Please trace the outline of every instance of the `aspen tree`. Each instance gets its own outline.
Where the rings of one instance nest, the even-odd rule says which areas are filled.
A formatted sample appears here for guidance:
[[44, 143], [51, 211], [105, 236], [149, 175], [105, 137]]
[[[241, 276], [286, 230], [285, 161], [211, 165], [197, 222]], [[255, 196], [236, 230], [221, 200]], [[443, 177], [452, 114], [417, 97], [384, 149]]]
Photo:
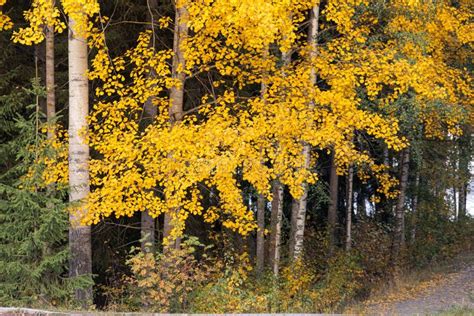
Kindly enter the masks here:
[[[290, 235], [290, 256], [293, 260], [297, 258], [302, 254], [304, 243], [304, 234], [306, 218], [308, 191], [308, 182], [302, 183], [303, 189], [303, 193], [301, 197], [293, 200], [292, 205], [291, 230]], [[309, 19], [308, 44], [310, 51], [309, 57], [311, 62], [313, 62], [317, 54], [317, 41], [319, 25], [318, 23], [319, 17], [319, 4], [314, 6], [311, 10]], [[304, 143], [302, 156], [303, 154], [305, 162], [304, 168], [309, 170], [310, 166], [311, 145]], [[311, 67], [310, 72], [310, 85], [315, 85], [317, 80], [315, 67]], [[310, 107], [314, 107], [313, 101], [310, 102]]]
[[[146, 252], [147, 251], [154, 252], [155, 246], [155, 231], [156, 229], [155, 218], [151, 216], [148, 210], [143, 210], [141, 213], [141, 247], [142, 251]], [[157, 109], [153, 102], [153, 97], [149, 97], [146, 101], [144, 105], [144, 112], [147, 117], [147, 121], [151, 121], [152, 124], [157, 114]], [[154, 10], [156, 10], [158, 6], [157, 0], [147, 0], [147, 4], [149, 11], [150, 22], [150, 26], [151, 32], [155, 33], [154, 24], [155, 26], [154, 14]], [[150, 39], [150, 46], [154, 50], [155, 48], [154, 33]], [[150, 76], [155, 76], [155, 73], [152, 69]]]
[[[89, 147], [85, 138], [88, 127], [87, 119], [89, 108], [88, 65], [87, 24], [89, 12], [86, 12], [86, 6], [82, 4], [78, 5], [62, 2], [69, 16], [68, 57], [69, 99], [69, 125], [68, 129], [69, 139], [69, 165], [68, 169], [70, 192], [69, 198], [71, 203], [78, 205], [75, 210], [70, 213], [69, 244], [70, 248], [69, 277], [78, 277], [92, 274], [91, 226], [83, 224], [82, 219], [88, 212], [86, 200], [90, 192], [89, 175]], [[75, 290], [75, 298], [84, 308], [92, 304], [92, 286]], [[91, 7], [98, 11], [98, 5]]]
[[[173, 47], [172, 78], [176, 80], [170, 91], [170, 108], [169, 112], [172, 125], [180, 122], [183, 118], [184, 98], [184, 92], [186, 76], [185, 70], [186, 64], [185, 55], [183, 49], [183, 42], [188, 34], [188, 27], [186, 19], [186, 7], [184, 1], [176, 0], [175, 3], [175, 19], [174, 24]], [[173, 216], [167, 211], [164, 216], [163, 238], [169, 239], [173, 224]], [[171, 241], [173, 247], [178, 248], [180, 241], [179, 236], [175, 241]], [[170, 210], [170, 212], [177, 212], [177, 210]]]

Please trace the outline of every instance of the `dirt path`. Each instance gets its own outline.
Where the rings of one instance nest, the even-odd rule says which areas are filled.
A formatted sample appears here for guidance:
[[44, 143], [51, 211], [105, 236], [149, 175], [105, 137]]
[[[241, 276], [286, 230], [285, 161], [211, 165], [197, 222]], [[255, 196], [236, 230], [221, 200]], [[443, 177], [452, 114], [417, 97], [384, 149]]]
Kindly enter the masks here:
[[375, 315], [433, 315], [444, 311], [456, 309], [465, 311], [462, 315], [474, 315], [474, 261], [469, 260], [455, 267], [455, 272], [446, 272], [433, 275], [427, 280], [423, 281], [411, 286], [405, 285], [378, 299], [365, 302], [364, 314]]

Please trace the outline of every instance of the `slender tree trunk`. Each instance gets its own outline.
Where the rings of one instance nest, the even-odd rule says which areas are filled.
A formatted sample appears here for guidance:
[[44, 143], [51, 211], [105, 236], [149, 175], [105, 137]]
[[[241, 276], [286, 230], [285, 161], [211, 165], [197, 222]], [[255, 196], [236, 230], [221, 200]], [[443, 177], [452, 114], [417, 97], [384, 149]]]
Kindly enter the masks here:
[[[458, 219], [459, 214], [458, 211], [458, 207], [457, 190], [456, 185], [454, 185], [452, 189], [453, 193], [453, 209], [455, 218]], [[456, 173], [457, 171], [455, 170], [452, 172]]]
[[[303, 183], [303, 195], [298, 199], [293, 199], [292, 204], [291, 227], [289, 249], [290, 257], [294, 260], [300, 256], [303, 250], [304, 244], [304, 233], [307, 207], [308, 187], [308, 183]], [[317, 45], [319, 10], [319, 5], [317, 5], [312, 8], [310, 15], [308, 38], [308, 43], [311, 48], [310, 59], [310, 64], [316, 56], [317, 52]], [[309, 144], [304, 144], [303, 151], [305, 162], [304, 168], [308, 169], [310, 166], [310, 162], [311, 148]], [[311, 68], [310, 85], [316, 85], [316, 73], [314, 68]], [[310, 106], [312, 107], [315, 105], [311, 103]]]
[[[304, 236], [306, 213], [307, 205], [308, 187], [308, 183], [303, 183], [303, 195], [298, 199], [293, 199], [292, 204], [292, 210], [290, 238], [289, 248], [290, 257], [294, 260], [298, 258], [302, 254], [304, 245]], [[303, 154], [306, 160], [305, 164], [306, 164], [305, 168], [309, 168], [310, 153], [309, 155], [310, 147], [305, 144]]]
[[[148, 210], [141, 211], [141, 250], [144, 252], [155, 252], [155, 239], [156, 241], [155, 232], [156, 228], [155, 219], [149, 214]], [[153, 96], [145, 102], [144, 107], [144, 111], [147, 117], [146, 121], [152, 123], [157, 114], [157, 108], [153, 104]], [[147, 4], [150, 12], [149, 13], [151, 26], [149, 27], [153, 33], [154, 31], [154, 13], [153, 11], [157, 9], [158, 5], [157, 0], [147, 0]], [[155, 48], [154, 34], [150, 42], [150, 47]], [[156, 75], [154, 71], [151, 71], [150, 77], [155, 77]]]
[[293, 198], [292, 200], [291, 209], [291, 217], [289, 241], [289, 257], [293, 259], [294, 259], [295, 246], [297, 225], [297, 219], [300, 206], [299, 200]]
[[463, 134], [460, 139], [459, 146], [459, 174], [461, 179], [460, 183], [459, 192], [458, 206], [459, 216], [460, 219], [465, 218], [467, 214], [467, 198], [469, 185], [472, 179], [471, 172], [469, 166], [472, 159], [473, 144], [472, 139], [472, 131], [471, 133], [472, 126], [468, 125], [463, 128]]
[[330, 193], [330, 199], [328, 211], [328, 226], [329, 248], [329, 255], [332, 255], [334, 253], [336, 240], [337, 215], [338, 197], [338, 178], [337, 171], [334, 154], [333, 153], [331, 160], [329, 189]]
[[[46, 112], [47, 122], [51, 124], [56, 114], [55, 99], [55, 69], [54, 46], [54, 29], [50, 26], [46, 26], [45, 29], [46, 65], [46, 97]], [[49, 127], [47, 137], [49, 139], [53, 137], [53, 132]]]
[[[76, 36], [72, 30], [70, 30], [68, 44], [69, 82], [69, 171], [70, 201], [73, 203], [79, 203], [88, 196], [90, 190], [89, 185], [89, 148], [81, 134], [87, 129], [88, 101], [88, 81], [86, 73], [88, 68], [87, 53], [87, 43], [85, 39]], [[92, 274], [91, 227], [80, 224], [80, 219], [88, 210], [83, 206], [79, 212], [70, 214], [69, 242], [70, 250], [70, 277], [74, 277]], [[92, 302], [92, 287], [75, 290], [75, 300], [84, 307], [88, 307]], [[74, 27], [74, 21], [70, 19], [69, 25]]]
[[142, 252], [155, 252], [155, 219], [151, 216], [147, 210], [141, 211], [141, 248]]
[[257, 231], [256, 250], [257, 273], [261, 273], [264, 268], [264, 258], [265, 254], [264, 245], [264, 241], [265, 219], [265, 197], [259, 193], [257, 203], [257, 223], [258, 227]]
[[[174, 85], [170, 90], [170, 119], [173, 124], [182, 120], [184, 103], [184, 90], [186, 75], [184, 72], [185, 62], [184, 52], [181, 48], [183, 40], [188, 36], [188, 27], [186, 22], [182, 19], [187, 15], [185, 7], [175, 7], [175, 22], [173, 44], [173, 52], [172, 77], [178, 81], [178, 85]], [[165, 212], [163, 234], [164, 238], [169, 238], [172, 227], [172, 215]], [[170, 246], [177, 248], [179, 248], [180, 238], [177, 238]], [[176, 212], [178, 210], [169, 210], [172, 212]], [[177, 0], [174, 5], [176, 6]]]
[[347, 178], [347, 195], [346, 218], [346, 238], [345, 247], [346, 251], [350, 251], [352, 244], [352, 217], [353, 195], [353, 179], [354, 167], [350, 165]]
[[466, 217], [467, 211], [467, 186], [466, 184], [462, 184], [459, 190], [459, 201], [458, 199], [459, 207], [458, 205], [459, 216], [457, 216], [461, 219]]
[[408, 184], [409, 164], [410, 160], [409, 153], [409, 149], [403, 149], [400, 155], [400, 191], [395, 208], [395, 228], [394, 241], [392, 249], [392, 258], [396, 264], [399, 258], [401, 250], [405, 248], [405, 207], [404, 209], [406, 194], [406, 189]]
[[416, 172], [415, 181], [415, 185], [413, 201], [412, 209], [413, 207], [412, 221], [411, 242], [412, 243], [415, 241], [416, 237], [417, 214], [418, 205], [419, 191], [420, 175], [418, 171]]
[[[55, 95], [55, 69], [54, 46], [54, 28], [50, 26], [44, 26], [45, 38], [45, 72], [46, 94], [46, 116], [48, 124], [52, 124], [56, 114]], [[51, 245], [49, 243], [45, 243], [43, 250], [43, 254], [46, 258], [51, 252]], [[54, 135], [54, 130], [52, 130], [51, 126], [48, 126], [47, 138], [52, 139]], [[46, 205], [47, 212], [51, 210], [55, 207], [53, 203], [49, 201]], [[47, 191], [48, 195], [54, 192], [52, 186], [48, 186]]]
[[278, 277], [280, 261], [281, 241], [281, 226], [283, 211], [283, 187], [281, 183], [276, 179], [273, 183], [272, 193], [273, 195], [273, 199], [271, 205], [271, 228], [269, 256], [269, 262], [274, 275]]

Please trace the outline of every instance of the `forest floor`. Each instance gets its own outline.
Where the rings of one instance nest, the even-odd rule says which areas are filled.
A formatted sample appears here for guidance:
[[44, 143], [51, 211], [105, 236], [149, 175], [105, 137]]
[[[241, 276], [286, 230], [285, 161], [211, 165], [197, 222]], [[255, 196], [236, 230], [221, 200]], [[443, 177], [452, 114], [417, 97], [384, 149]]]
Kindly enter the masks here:
[[432, 267], [398, 276], [391, 284], [386, 284], [375, 290], [367, 300], [350, 308], [345, 312], [350, 313], [369, 315], [474, 315], [474, 252], [460, 256], [444, 265]]

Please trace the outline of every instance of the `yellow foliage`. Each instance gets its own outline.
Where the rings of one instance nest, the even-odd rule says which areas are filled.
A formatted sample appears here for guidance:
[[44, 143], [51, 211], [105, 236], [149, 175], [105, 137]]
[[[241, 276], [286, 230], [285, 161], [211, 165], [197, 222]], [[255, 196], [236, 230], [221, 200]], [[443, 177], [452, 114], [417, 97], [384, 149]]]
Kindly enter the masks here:
[[60, 20], [60, 12], [58, 8], [54, 6], [54, 1], [50, 0], [34, 0], [30, 10], [24, 12], [25, 19], [29, 25], [14, 32], [12, 38], [14, 43], [18, 42], [25, 45], [30, 45], [37, 44], [43, 41], [45, 37], [45, 27], [51, 27], [55, 32], [62, 33], [66, 27], [65, 23]]
[[6, 1], [7, 0], [0, 0], [0, 31], [7, 30], [11, 29], [13, 26], [13, 24], [10, 18], [2, 12], [2, 6], [5, 5]]
[[[314, 150], [333, 151], [339, 174], [345, 173], [349, 165], [357, 165], [361, 179], [374, 175], [378, 183], [377, 193], [392, 198], [396, 196], [397, 181], [366, 152], [356, 148], [353, 140], [356, 133], [365, 134], [383, 141], [390, 150], [398, 151], [408, 146], [408, 139], [401, 135], [396, 106], [399, 99], [409, 94], [414, 94], [412, 105], [420, 115], [413, 119], [423, 125], [426, 136], [438, 138], [447, 133], [458, 134], [466, 111], [472, 107], [473, 93], [468, 72], [450, 66], [452, 48], [469, 54], [464, 47], [472, 45], [470, 15], [466, 7], [455, 8], [447, 3], [432, 5], [425, 1], [396, 1], [389, 3], [386, 27], [379, 25], [378, 16], [368, 8], [374, 3], [367, 0], [329, 1], [322, 11], [323, 29], [334, 26], [339, 35], [318, 47], [316, 54], [314, 47], [302, 40], [303, 35], [298, 29], [308, 10], [317, 3], [309, 0], [254, 1], [181, 1], [177, 4], [185, 10], [181, 23], [186, 23], [191, 31], [182, 41], [181, 49], [186, 61], [183, 71], [190, 76], [216, 70], [222, 78], [213, 82], [213, 91], [201, 96], [200, 104], [186, 114], [181, 122], [170, 123], [168, 90], [181, 84], [171, 74], [172, 50], [150, 47], [151, 31], [139, 33], [136, 46], [117, 56], [110, 56], [102, 30], [94, 25], [107, 20], [103, 18], [91, 19], [100, 10], [95, 0], [62, 1], [65, 11], [75, 22], [75, 31], [88, 38], [89, 46], [96, 51], [88, 76], [97, 81], [95, 93], [97, 100], [89, 117], [90, 131], [87, 137], [89, 144], [101, 157], [90, 160], [90, 177], [93, 190], [86, 201], [88, 212], [82, 220], [86, 224], [96, 223], [108, 216], [129, 216], [147, 209], [154, 218], [163, 213], [170, 214], [173, 224], [172, 238], [180, 236], [190, 215], [202, 216], [205, 222], [221, 221], [223, 226], [245, 235], [256, 228], [254, 214], [243, 201], [239, 178], [244, 180], [271, 201], [270, 183], [277, 178], [296, 199], [302, 195], [304, 185], [319, 180], [313, 170], [318, 158], [313, 155], [309, 165], [302, 149], [307, 143]], [[38, 0], [33, 8], [50, 16], [29, 21], [32, 29], [55, 17], [55, 8], [45, 6], [43, 0]], [[139, 123], [147, 115], [143, 108], [148, 101], [159, 113], [145, 129]], [[206, 208], [200, 192], [203, 186], [211, 190], [217, 203]], [[265, 88], [260, 95], [241, 97], [244, 89], [264, 82]], [[298, 51], [299, 59], [283, 63], [279, 55]], [[379, 42], [372, 32], [378, 27], [387, 40]], [[62, 181], [56, 175], [62, 173], [66, 177], [64, 164], [49, 181]], [[311, 84], [313, 72], [325, 86]], [[171, 18], [163, 17], [159, 23], [165, 29]], [[270, 52], [269, 47], [279, 47], [279, 52]], [[438, 104], [446, 104], [440, 111]]]
[[204, 261], [198, 262], [195, 257], [195, 253], [198, 247], [204, 247], [195, 237], [185, 238], [181, 245], [181, 249], [176, 249], [172, 248], [168, 249], [162, 254], [155, 254], [148, 252], [138, 252], [134, 254], [128, 259], [127, 264], [131, 267], [132, 276], [125, 278], [125, 286], [129, 291], [131, 301], [133, 301], [135, 306], [141, 310], [145, 309], [154, 312], [169, 312], [171, 307], [176, 308], [183, 306], [187, 303], [189, 293], [201, 284], [208, 280], [211, 274], [219, 270], [220, 265], [215, 263], [205, 262], [206, 254], [203, 255]]

